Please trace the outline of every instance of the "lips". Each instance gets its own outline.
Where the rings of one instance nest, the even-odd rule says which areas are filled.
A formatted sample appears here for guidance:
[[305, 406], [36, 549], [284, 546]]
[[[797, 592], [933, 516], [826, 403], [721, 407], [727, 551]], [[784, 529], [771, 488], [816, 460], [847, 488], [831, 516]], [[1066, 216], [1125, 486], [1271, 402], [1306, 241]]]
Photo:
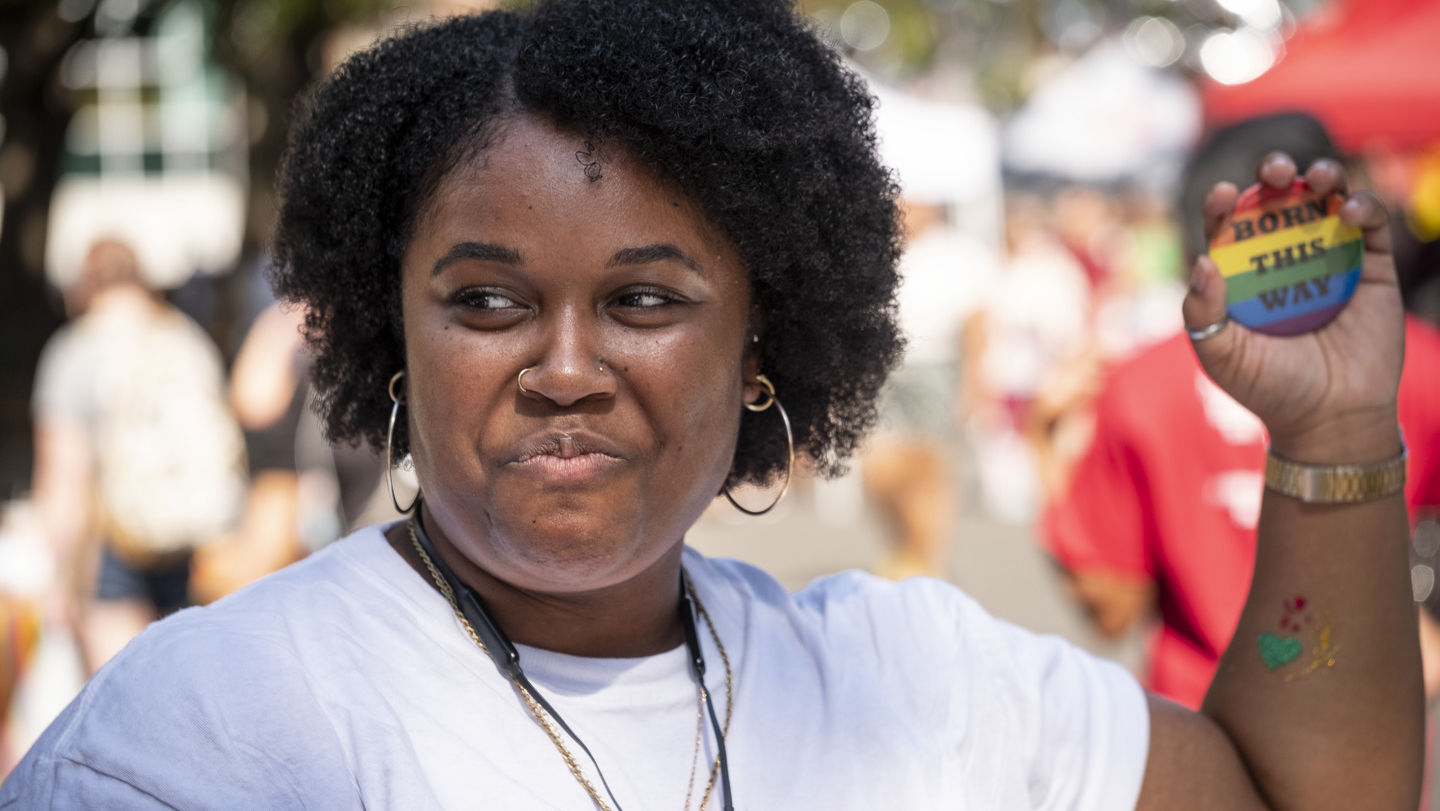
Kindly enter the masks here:
[[615, 443], [597, 434], [585, 431], [548, 431], [527, 438], [521, 442], [511, 461], [517, 463], [524, 463], [543, 456], [557, 457], [563, 459], [575, 458], [586, 455], [597, 454], [620, 459], [622, 455]]
[[624, 462], [624, 457], [617, 444], [600, 435], [584, 431], [548, 431], [523, 439], [508, 462], [507, 467], [540, 477], [546, 484], [559, 485], [584, 484], [614, 469]]

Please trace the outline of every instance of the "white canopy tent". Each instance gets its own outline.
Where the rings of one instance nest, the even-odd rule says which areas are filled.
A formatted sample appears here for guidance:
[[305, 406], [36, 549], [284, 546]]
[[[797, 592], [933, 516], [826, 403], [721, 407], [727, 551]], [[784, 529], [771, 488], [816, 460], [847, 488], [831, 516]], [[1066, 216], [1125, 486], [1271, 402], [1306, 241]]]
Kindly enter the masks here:
[[1102, 183], [1129, 179], [1163, 185], [1173, 181], [1201, 128], [1201, 107], [1197, 92], [1180, 77], [1139, 63], [1117, 42], [1103, 42], [1044, 83], [1006, 125], [1004, 132], [1004, 161], [1006, 168], [1021, 173], [1043, 174], [1077, 182]]

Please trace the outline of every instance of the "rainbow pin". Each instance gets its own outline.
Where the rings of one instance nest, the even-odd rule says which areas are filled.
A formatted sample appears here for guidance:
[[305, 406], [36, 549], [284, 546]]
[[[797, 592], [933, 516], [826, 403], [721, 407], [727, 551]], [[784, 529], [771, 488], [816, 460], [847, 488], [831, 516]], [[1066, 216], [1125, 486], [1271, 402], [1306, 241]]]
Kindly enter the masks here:
[[1334, 193], [1323, 197], [1313, 193], [1301, 178], [1288, 189], [1279, 190], [1258, 184], [1244, 191], [1210, 245], [1210, 255], [1226, 282], [1227, 309], [1231, 318], [1253, 330], [1279, 336], [1297, 335], [1318, 329], [1334, 318], [1352, 297], [1360, 279], [1363, 254], [1363, 235], [1358, 228], [1343, 224], [1337, 215], [1344, 198]]

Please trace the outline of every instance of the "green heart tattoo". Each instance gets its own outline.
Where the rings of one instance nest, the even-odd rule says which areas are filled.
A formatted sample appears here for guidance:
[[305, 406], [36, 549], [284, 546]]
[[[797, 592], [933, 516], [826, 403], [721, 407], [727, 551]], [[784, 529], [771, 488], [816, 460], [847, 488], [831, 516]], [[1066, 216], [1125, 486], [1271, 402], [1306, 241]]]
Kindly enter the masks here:
[[1298, 638], [1281, 636], [1265, 632], [1258, 635], [1257, 643], [1262, 659], [1267, 669], [1273, 671], [1295, 660], [1301, 655], [1303, 648], [1302, 642]]

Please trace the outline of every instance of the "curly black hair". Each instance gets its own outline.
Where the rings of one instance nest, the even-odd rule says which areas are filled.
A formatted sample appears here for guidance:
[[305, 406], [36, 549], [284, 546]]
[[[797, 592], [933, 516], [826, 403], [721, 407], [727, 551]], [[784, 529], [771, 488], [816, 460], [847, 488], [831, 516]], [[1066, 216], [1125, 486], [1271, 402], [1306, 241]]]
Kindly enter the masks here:
[[[399, 286], [400, 260], [413, 225], [447, 171], [483, 151], [502, 122], [521, 112], [540, 114], [601, 144], [616, 144], [678, 185], [734, 243], [750, 277], [760, 368], [773, 382], [793, 422], [796, 447], [825, 475], [837, 474], [876, 418], [875, 396], [903, 350], [894, 315], [900, 242], [894, 176], [877, 160], [872, 96], [784, 0], [552, 0], [518, 12], [497, 11], [406, 28], [350, 59], [313, 93], [301, 111], [280, 180], [282, 199], [270, 277], [279, 297], [304, 304], [320, 406], [331, 440], [384, 444], [390, 407], [386, 382], [405, 364]], [[768, 414], [744, 416], [729, 480], [763, 483], [785, 468], [784, 439]], [[395, 451], [406, 452], [406, 436], [397, 427]]]

